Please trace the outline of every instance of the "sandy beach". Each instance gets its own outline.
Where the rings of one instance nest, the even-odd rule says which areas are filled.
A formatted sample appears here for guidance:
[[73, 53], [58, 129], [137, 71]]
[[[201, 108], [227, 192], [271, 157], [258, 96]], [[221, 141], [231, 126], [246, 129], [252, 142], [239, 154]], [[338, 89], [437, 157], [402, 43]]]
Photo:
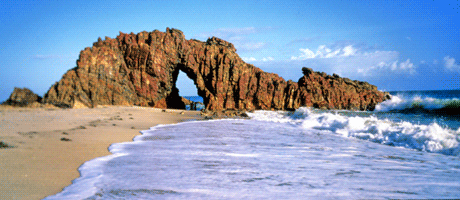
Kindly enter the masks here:
[[167, 110], [139, 107], [101, 106], [97, 108], [68, 109], [40, 108], [14, 108], [0, 105], [0, 140], [4, 145], [0, 149], [0, 199], [40, 199], [59, 192], [65, 187], [69, 185], [73, 179], [79, 177], [78, 167], [85, 162], [98, 157], [109, 155], [108, 147], [113, 143], [126, 142], [132, 141], [133, 137], [140, 134], [139, 130], [145, 130], [158, 124], [167, 124], [201, 118], [198, 111]]

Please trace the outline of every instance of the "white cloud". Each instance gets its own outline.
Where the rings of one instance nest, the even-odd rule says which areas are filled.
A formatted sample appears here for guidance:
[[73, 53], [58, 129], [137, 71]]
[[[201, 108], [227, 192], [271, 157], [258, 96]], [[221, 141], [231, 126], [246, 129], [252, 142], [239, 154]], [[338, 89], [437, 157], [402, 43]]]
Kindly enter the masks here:
[[264, 57], [262, 60], [263, 62], [274, 61], [274, 58], [269, 56], [270, 57]]
[[314, 52], [308, 49], [301, 49], [299, 50], [303, 53], [301, 55], [296, 57], [297, 56], [293, 56], [292, 55], [291, 60], [303, 60], [315, 58], [316, 56]]
[[447, 70], [452, 71], [460, 71], [460, 64], [456, 63], [456, 62], [455, 58], [453, 58], [449, 56], [445, 56], [444, 59], [444, 66]]
[[343, 55], [341, 56], [350, 56], [355, 55], [355, 54], [357, 51], [357, 49], [355, 49], [351, 46], [353, 45], [350, 45], [343, 48]]
[[354, 76], [358, 75], [363, 76], [370, 76], [390, 73], [397, 74], [410, 74], [412, 75], [416, 73], [416, 66], [408, 58], [404, 61], [400, 62], [399, 53], [395, 51], [365, 51], [360, 48], [356, 48], [352, 45], [348, 45], [334, 48], [330, 48], [325, 45], [321, 45], [314, 51], [307, 48], [303, 49], [300, 49], [300, 55], [291, 57], [291, 61], [301, 61], [306, 64], [312, 66], [317, 66], [330, 73], [336, 73], [343, 76]]
[[270, 57], [265, 57], [260, 60], [257, 59], [253, 57], [242, 57], [242, 59], [246, 62], [254, 62], [258, 61], [267, 62], [276, 60], [274, 58], [269, 56]]
[[252, 62], [257, 61], [257, 59], [253, 57], [242, 57], [242, 59], [246, 62]]
[[406, 61], [399, 64], [399, 69], [408, 71], [412, 74], [416, 72], [415, 71], [414, 64], [410, 62], [410, 59], [407, 59]]
[[[386, 71], [390, 71], [394, 73], [407, 73], [412, 75], [416, 73], [416, 66], [409, 60], [411, 59], [407, 59], [407, 60], [403, 62], [399, 62], [399, 60], [393, 60], [389, 62], [381, 61], [375, 66], [372, 66], [368, 68], [370, 69], [364, 72], [368, 72], [372, 70], [375, 71], [379, 71], [381, 72]], [[397, 58], [396, 56], [395, 59]]]
[[344, 48], [340, 48], [333, 50], [329, 48], [325, 45], [320, 45], [315, 52], [307, 48], [305, 49], [300, 48], [301, 54], [302, 55], [297, 56], [293, 56], [292, 55], [291, 60], [302, 60], [318, 58], [326, 58], [345, 57], [352, 56], [356, 54], [357, 50], [351, 45], [345, 46]]
[[410, 62], [410, 59], [405, 60], [407, 61], [401, 62], [398, 64], [399, 61], [397, 60], [390, 64], [385, 64], [387, 63], [381, 62], [379, 65], [379, 67], [383, 68], [386, 67], [388, 67], [392, 70], [390, 71], [407, 72], [410, 74], [415, 74], [416, 71], [415, 68], [414, 64]]

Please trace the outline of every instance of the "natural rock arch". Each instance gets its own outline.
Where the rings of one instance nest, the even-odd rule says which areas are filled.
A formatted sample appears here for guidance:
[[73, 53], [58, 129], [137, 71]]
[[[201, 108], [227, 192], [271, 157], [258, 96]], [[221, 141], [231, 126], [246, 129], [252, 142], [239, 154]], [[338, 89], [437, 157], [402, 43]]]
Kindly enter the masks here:
[[76, 67], [68, 71], [59, 82], [53, 85], [45, 95], [43, 102], [65, 107], [71, 107], [77, 103], [92, 107], [99, 105], [136, 105], [163, 108], [183, 108], [183, 103], [175, 85], [179, 71], [183, 71], [194, 83], [208, 110], [216, 110], [295, 109], [301, 106], [311, 106], [321, 108], [356, 109], [366, 110], [373, 109], [375, 105], [385, 99], [385, 95], [370, 84], [314, 72], [310, 69], [304, 68], [304, 75], [298, 82], [287, 81], [275, 74], [264, 72], [260, 69], [250, 64], [245, 63], [238, 55], [232, 44], [218, 38], [213, 37], [204, 42], [192, 39], [188, 41], [180, 30], [167, 28], [166, 32], [157, 31], [126, 34], [122, 33], [114, 39], [107, 37], [94, 43], [92, 48], [85, 48], [80, 54]]

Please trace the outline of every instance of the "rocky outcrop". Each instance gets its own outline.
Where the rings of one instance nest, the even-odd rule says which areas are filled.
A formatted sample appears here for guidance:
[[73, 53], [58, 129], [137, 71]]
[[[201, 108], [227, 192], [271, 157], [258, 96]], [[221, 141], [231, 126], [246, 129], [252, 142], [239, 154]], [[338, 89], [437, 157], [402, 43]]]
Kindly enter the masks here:
[[43, 102], [63, 107], [72, 107], [76, 104], [92, 107], [99, 105], [131, 105], [148, 106], [162, 108], [185, 108], [185, 104], [181, 98], [175, 84], [179, 71], [185, 72], [189, 78], [193, 80], [199, 94], [203, 99], [207, 110], [217, 111], [226, 110], [237, 110], [274, 109], [278, 110], [295, 109], [301, 106], [310, 106], [329, 109], [349, 109], [372, 110], [376, 104], [384, 100], [386, 95], [370, 84], [315, 72], [308, 68], [304, 68], [304, 76], [299, 79], [298, 83], [291, 81], [287, 81], [275, 74], [264, 72], [260, 69], [250, 64], [245, 63], [238, 55], [232, 44], [218, 38], [213, 37], [204, 42], [192, 39], [188, 41], [180, 30], [167, 28], [166, 32], [157, 31], [126, 34], [122, 33], [114, 39], [106, 37], [105, 40], [99, 39], [91, 48], [87, 48], [81, 51], [76, 67], [68, 71], [59, 82], [55, 83], [45, 95]]
[[33, 104], [39, 104], [42, 98], [38, 95], [32, 92], [30, 89], [26, 88], [17, 88], [15, 87], [9, 98], [4, 103], [3, 101], [2, 105], [7, 105], [25, 107], [30, 107], [35, 105]]
[[299, 107], [298, 105], [310, 107], [329, 109], [367, 110], [374, 110], [377, 104], [385, 100], [390, 98], [388, 93], [384, 93], [377, 90], [377, 87], [366, 82], [357, 81], [353, 81], [347, 78], [342, 78], [335, 74], [331, 76], [324, 73], [315, 72], [309, 68], [304, 68], [302, 69], [304, 76], [299, 79], [297, 93], [292, 96], [294, 104], [293, 108]]
[[231, 118], [236, 119], [234, 118], [241, 119], [249, 119], [249, 115], [244, 111], [232, 110], [212, 111], [206, 110], [202, 110], [201, 112], [201, 116], [205, 118], [203, 119], [222, 119]]
[[205, 107], [204, 106], [203, 103], [199, 102], [192, 101], [187, 99], [183, 97], [180, 98], [182, 98], [182, 102], [185, 104], [186, 108], [186, 109], [191, 110], [200, 110]]
[[190, 105], [190, 110], [199, 110], [197, 111], [204, 109], [205, 107], [203, 103], [199, 102], [192, 102]]

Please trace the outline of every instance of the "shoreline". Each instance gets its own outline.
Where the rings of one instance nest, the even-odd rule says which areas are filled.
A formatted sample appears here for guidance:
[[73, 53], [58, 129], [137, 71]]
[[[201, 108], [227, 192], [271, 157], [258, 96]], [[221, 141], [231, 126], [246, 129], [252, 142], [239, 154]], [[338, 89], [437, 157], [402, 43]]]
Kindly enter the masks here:
[[172, 124], [190, 120], [204, 119], [200, 115], [200, 111], [191, 111], [129, 106], [100, 106], [96, 108], [67, 109], [53, 108], [16, 108], [8, 106], [0, 106], [0, 141], [9, 147], [0, 149], [0, 199], [40, 199], [57, 193], [72, 183], [72, 181], [80, 176], [78, 169], [84, 162], [100, 157], [110, 155], [108, 148], [111, 144], [132, 141], [135, 136], [141, 135], [140, 131], [148, 129], [159, 124]]

